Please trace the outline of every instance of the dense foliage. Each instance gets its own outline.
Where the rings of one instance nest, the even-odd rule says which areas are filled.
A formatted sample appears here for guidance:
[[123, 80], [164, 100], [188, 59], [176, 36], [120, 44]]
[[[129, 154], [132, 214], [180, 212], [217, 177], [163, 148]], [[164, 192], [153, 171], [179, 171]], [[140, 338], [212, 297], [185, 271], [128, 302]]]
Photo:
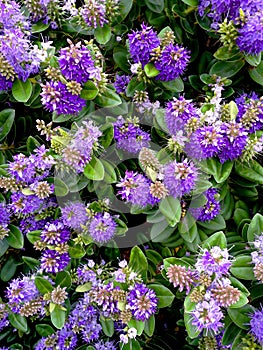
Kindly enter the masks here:
[[236, 350], [261, 349], [263, 345], [263, 310], [260, 304], [263, 296], [263, 165], [262, 161], [263, 137], [263, 1], [237, 0], [83, 0], [0, 0], [0, 280], [0, 350], [15, 349], [56, 350], [177, 349], [194, 350], [232, 349]]

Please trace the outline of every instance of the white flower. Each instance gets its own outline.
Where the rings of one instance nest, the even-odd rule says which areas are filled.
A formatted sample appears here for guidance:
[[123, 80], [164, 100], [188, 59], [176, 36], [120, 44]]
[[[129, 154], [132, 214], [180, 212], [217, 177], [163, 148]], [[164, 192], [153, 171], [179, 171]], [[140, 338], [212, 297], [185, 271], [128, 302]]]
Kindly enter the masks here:
[[133, 339], [136, 338], [137, 334], [137, 330], [133, 327], [129, 329], [127, 333], [129, 338]]

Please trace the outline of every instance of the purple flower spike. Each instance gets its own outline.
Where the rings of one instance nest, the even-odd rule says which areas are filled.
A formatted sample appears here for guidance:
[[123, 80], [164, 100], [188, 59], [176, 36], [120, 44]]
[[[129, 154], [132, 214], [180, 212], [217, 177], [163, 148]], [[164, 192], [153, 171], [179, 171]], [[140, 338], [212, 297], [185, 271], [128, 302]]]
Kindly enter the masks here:
[[158, 37], [156, 32], [155, 32], [150, 25], [149, 27], [143, 23], [140, 30], [133, 31], [133, 33], [128, 35], [129, 43], [129, 48], [130, 54], [135, 64], [136, 63], [141, 63], [143, 67], [150, 61], [150, 57], [152, 50], [160, 45], [160, 41]]

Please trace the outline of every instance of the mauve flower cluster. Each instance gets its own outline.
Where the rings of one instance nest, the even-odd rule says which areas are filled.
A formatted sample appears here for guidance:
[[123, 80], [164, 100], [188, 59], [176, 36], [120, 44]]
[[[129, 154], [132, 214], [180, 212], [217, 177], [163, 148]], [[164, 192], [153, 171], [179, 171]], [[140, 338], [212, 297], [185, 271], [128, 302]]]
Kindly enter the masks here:
[[93, 122], [89, 121], [84, 121], [78, 126], [76, 130], [66, 135], [67, 143], [63, 149], [61, 153], [63, 162], [67, 165], [70, 166], [73, 171], [79, 173], [83, 172], [86, 164], [88, 164], [92, 158], [94, 151], [98, 150], [99, 146], [98, 138], [103, 134], [99, 129]]
[[[232, 1], [228, 0], [227, 1], [201, 0], [198, 6], [199, 15], [211, 17], [212, 21], [212, 27], [218, 29], [225, 19], [228, 19], [236, 28], [237, 34], [237, 38], [235, 42], [239, 49], [245, 53], [251, 55], [255, 55], [260, 54], [263, 49], [263, 40], [262, 31], [263, 27], [262, 22], [262, 1], [260, 0], [253, 1], [251, 0], [247, 1], [243, 0]], [[229, 35], [230, 32], [226, 31], [225, 36]]]
[[152, 182], [145, 176], [136, 172], [130, 171], [126, 171], [125, 176], [121, 180], [116, 186], [121, 188], [120, 189], [117, 194], [121, 196], [121, 199], [133, 205], [141, 207], [145, 207], [148, 205], [154, 205], [161, 200], [152, 193], [151, 192], [151, 188]]
[[193, 190], [198, 177], [198, 171], [193, 162], [189, 161], [186, 159], [181, 162], [174, 161], [169, 163], [164, 166], [164, 178], [163, 182], [165, 186], [168, 190], [170, 195], [176, 198], [185, 195], [189, 194]]
[[[260, 145], [255, 138], [255, 132], [262, 128], [263, 118], [263, 110], [262, 99], [258, 97], [255, 93], [249, 95], [243, 94], [235, 100], [237, 112], [235, 116], [230, 119], [226, 117], [225, 110], [230, 107], [222, 99], [222, 82], [219, 80], [210, 86], [213, 94], [209, 101], [210, 107], [204, 110], [198, 108], [190, 101], [181, 96], [172, 100], [167, 103], [165, 113], [165, 119], [168, 130], [172, 137], [168, 142], [170, 149], [181, 153], [185, 152], [188, 158], [192, 158], [198, 161], [214, 157], [218, 158], [221, 163], [238, 159], [251, 159], [260, 147]], [[179, 137], [181, 144], [176, 141]]]
[[197, 331], [202, 332], [202, 334], [212, 336], [219, 334], [223, 327], [223, 320], [224, 316], [223, 309], [228, 307], [237, 302], [240, 297], [240, 290], [232, 285], [230, 279], [228, 278], [230, 274], [231, 260], [227, 249], [222, 249], [218, 246], [214, 246], [209, 249], [202, 249], [197, 257], [196, 262], [194, 266], [189, 265], [184, 262], [174, 265], [170, 264], [166, 269], [166, 275], [175, 288], [179, 286], [179, 291], [186, 290], [191, 302], [196, 304], [191, 312], [191, 324], [196, 327]]
[[[47, 218], [53, 216], [53, 211], [57, 205], [53, 197], [54, 185], [47, 182], [46, 178], [51, 175], [55, 160], [50, 154], [50, 150], [46, 149], [44, 145], [43, 145], [34, 149], [34, 151], [31, 155], [27, 156], [21, 153], [17, 154], [13, 157], [13, 161], [8, 164], [7, 175], [6, 177], [0, 177], [0, 187], [7, 191], [11, 192], [8, 202], [5, 205], [5, 216], [2, 214], [2, 220], [4, 225], [3, 229], [7, 229], [7, 214], [20, 222], [19, 226], [23, 233], [27, 233], [29, 231], [41, 229], [44, 227]], [[4, 210], [2, 205], [0, 210]]]
[[149, 26], [143, 23], [141, 26], [141, 30], [137, 30], [130, 34], [128, 34], [129, 44], [129, 53], [134, 63], [142, 65], [142, 69], [147, 63], [153, 62], [156, 69], [160, 71], [156, 78], [157, 80], [166, 81], [174, 80], [184, 73], [190, 58], [188, 50], [181, 46], [170, 41], [167, 45], [163, 44], [165, 42], [160, 39], [155, 31]]
[[262, 347], [263, 343], [263, 330], [262, 326], [263, 322], [263, 310], [257, 309], [250, 315], [250, 330], [251, 334], [255, 337], [256, 340]]
[[68, 247], [67, 243], [70, 238], [70, 232], [68, 228], [63, 225], [64, 224], [57, 220], [51, 223], [47, 223], [44, 228], [41, 232], [40, 237], [40, 241], [37, 241], [35, 245], [36, 248], [44, 249], [44, 250], [40, 259], [40, 271], [43, 271], [51, 273], [56, 273], [63, 270], [67, 266], [70, 261], [70, 257], [68, 251]]
[[61, 49], [58, 59], [59, 66], [58, 68], [52, 67], [46, 69], [47, 75], [51, 80], [42, 85], [41, 99], [42, 103], [47, 110], [51, 112], [56, 112], [58, 115], [63, 114], [70, 114], [74, 115], [78, 114], [86, 104], [86, 101], [81, 97], [82, 85], [88, 81], [101, 81], [101, 69], [97, 66], [96, 66], [89, 49], [80, 42], [73, 44], [69, 39], [68, 41], [69, 46]]
[[211, 188], [206, 191], [205, 192], [204, 194], [206, 198], [206, 204], [199, 208], [191, 208], [190, 206], [189, 212], [197, 219], [195, 220], [204, 221], [209, 221], [214, 219], [220, 212], [220, 207], [218, 190], [215, 188]]
[[22, 278], [13, 279], [9, 284], [6, 290], [7, 305], [14, 313], [19, 314], [27, 317], [35, 315], [42, 316], [44, 311], [44, 307], [46, 303], [40, 293], [36, 287], [35, 282], [35, 274], [30, 276], [25, 276]]
[[259, 236], [255, 237], [255, 238], [254, 242], [251, 242], [252, 245], [255, 249], [255, 251], [251, 252], [252, 263], [254, 264], [253, 270], [254, 272], [255, 278], [259, 281], [263, 283], [263, 234], [262, 232]]
[[[77, 292], [83, 291], [85, 293], [72, 305], [63, 327], [55, 333], [50, 336], [42, 338], [36, 345], [35, 349], [76, 349], [77, 346], [85, 345], [89, 345], [93, 346], [97, 349], [116, 350], [114, 341], [104, 341], [101, 339], [102, 335], [102, 326], [100, 321], [104, 319], [111, 319], [115, 321], [116, 331], [120, 334], [120, 343], [127, 343], [129, 338], [135, 338], [137, 331], [127, 323], [133, 320], [138, 321], [144, 321], [150, 318], [157, 310], [157, 304], [158, 300], [154, 291], [148, 288], [142, 281], [141, 277], [130, 268], [125, 260], [119, 263], [119, 268], [113, 268], [104, 263], [96, 264], [93, 260], [89, 260], [86, 264], [78, 267], [77, 272], [77, 276], [74, 280], [77, 284]], [[118, 276], [122, 274], [125, 278], [121, 280]], [[90, 286], [85, 282], [91, 282]], [[33, 286], [34, 291], [37, 288]], [[71, 275], [74, 276], [73, 270]]]
[[149, 133], [142, 130], [139, 125], [137, 120], [126, 120], [121, 116], [119, 116], [116, 122], [113, 123], [114, 131], [114, 137], [117, 142], [117, 147], [125, 151], [136, 154], [144, 147], [148, 147], [149, 145], [150, 137]]
[[5, 91], [12, 87], [12, 83], [16, 77], [17, 78], [26, 81], [29, 76], [38, 72], [41, 60], [38, 49], [34, 49], [30, 42], [29, 35], [30, 24], [22, 14], [20, 6], [14, 1], [1, 1], [0, 4], [0, 78], [0, 89]]

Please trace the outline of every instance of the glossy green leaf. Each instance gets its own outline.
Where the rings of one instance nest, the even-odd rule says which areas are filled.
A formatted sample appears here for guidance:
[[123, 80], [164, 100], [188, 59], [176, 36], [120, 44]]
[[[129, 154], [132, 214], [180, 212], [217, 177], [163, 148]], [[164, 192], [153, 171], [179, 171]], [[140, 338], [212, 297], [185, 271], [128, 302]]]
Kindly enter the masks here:
[[160, 203], [159, 205], [159, 209], [162, 213], [171, 227], [174, 227], [180, 221], [181, 213], [181, 205], [179, 200], [178, 199], [171, 196], [166, 196], [168, 197], [163, 198]]
[[236, 172], [242, 177], [252, 182], [263, 185], [263, 168], [257, 161], [253, 160], [252, 159], [249, 163], [249, 164], [238, 162], [236, 163], [235, 168]]
[[128, 322], [128, 326], [131, 328], [135, 328], [137, 331], [137, 335], [139, 336], [143, 333], [145, 325], [145, 322], [143, 321], [132, 319]]
[[263, 232], [263, 217], [261, 214], [257, 213], [252, 219], [249, 225], [247, 233], [247, 238], [249, 243], [253, 243], [257, 237], [258, 236]]
[[149, 9], [150, 10], [157, 13], [161, 13], [163, 11], [164, 7], [164, 0], [145, 0], [145, 3], [146, 5]]
[[100, 323], [102, 327], [102, 329], [105, 335], [109, 337], [112, 337], [114, 333], [114, 323], [112, 319], [106, 318], [102, 316], [100, 318]]
[[145, 321], [145, 324], [144, 331], [148, 337], [152, 337], [153, 334], [155, 329], [155, 317], [153, 314], [149, 319]]
[[103, 107], [112, 107], [120, 105], [122, 102], [122, 101], [119, 95], [115, 92], [109, 88], [105, 88], [105, 90], [99, 94], [98, 94], [94, 100], [94, 101], [98, 106]]
[[42, 277], [38, 276], [36, 276], [34, 281], [36, 286], [40, 293], [44, 295], [45, 294], [51, 292], [53, 289], [52, 284], [46, 279]]
[[72, 284], [72, 280], [69, 272], [65, 271], [61, 271], [56, 274], [55, 283], [55, 285], [58, 286], [58, 285], [63, 288], [64, 287], [70, 288], [71, 284]]
[[110, 40], [111, 36], [111, 29], [109, 25], [105, 24], [104, 25], [103, 27], [98, 27], [95, 29], [94, 34], [95, 38], [98, 43], [103, 45], [107, 43]]
[[233, 275], [237, 278], [239, 279], [250, 280], [255, 280], [254, 274], [253, 271], [253, 266], [250, 254], [249, 256], [245, 255], [240, 255], [242, 256], [237, 256], [233, 262], [230, 270]]
[[250, 320], [250, 314], [252, 314], [254, 310], [252, 306], [250, 305], [246, 305], [241, 308], [235, 309], [234, 308], [232, 309], [228, 308], [227, 312], [231, 319], [236, 325], [242, 329], [246, 330], [249, 329], [250, 325], [249, 326]]
[[24, 237], [21, 231], [15, 226], [11, 224], [7, 227], [9, 228], [9, 233], [7, 237], [6, 238], [7, 241], [10, 246], [16, 249], [22, 249], [24, 245]]
[[13, 84], [12, 88], [12, 92], [13, 96], [18, 102], [27, 102], [29, 99], [31, 95], [33, 88], [31, 81], [28, 79], [24, 82], [18, 79], [17, 78]]
[[147, 274], [148, 264], [147, 260], [144, 254], [141, 249], [137, 246], [136, 246], [132, 248], [130, 255], [129, 268], [130, 266], [131, 270], [139, 274], [145, 282], [147, 278]]
[[54, 333], [55, 333], [55, 331], [50, 325], [46, 324], [37, 324], [36, 326], [36, 330], [41, 337], [46, 337]]
[[1, 268], [0, 277], [2, 281], [6, 282], [10, 280], [14, 275], [16, 271], [17, 267], [17, 263], [16, 262], [12, 256], [11, 255]]
[[214, 246], [218, 246], [222, 249], [224, 249], [227, 247], [227, 243], [226, 238], [224, 232], [220, 231], [215, 233], [207, 239], [202, 243], [202, 248], [205, 249], [205, 248], [209, 249], [213, 247]]
[[15, 110], [11, 109], [5, 109], [0, 112], [0, 141], [1, 141], [7, 136], [10, 131], [14, 121], [15, 115]]
[[65, 311], [61, 309], [59, 305], [55, 305], [54, 309], [51, 313], [51, 321], [54, 326], [58, 329], [62, 329], [65, 323], [66, 316], [66, 312]]
[[168, 90], [174, 92], [180, 92], [184, 91], [184, 83], [183, 81], [180, 77], [176, 79], [171, 81], [166, 82], [162, 81], [161, 84]]
[[245, 63], [243, 60], [238, 60], [234, 61], [219, 61], [214, 64], [211, 68], [209, 72], [210, 76], [214, 74], [219, 76], [228, 78], [233, 76], [239, 72], [241, 70]]
[[259, 65], [257, 67], [249, 69], [248, 71], [251, 78], [257, 83], [261, 85], [263, 85], [263, 61], [261, 61]]
[[103, 180], [105, 174], [104, 167], [102, 163], [98, 158], [94, 157], [93, 157], [91, 161], [87, 164], [86, 165], [84, 169], [84, 174], [88, 179], [96, 181], [100, 181]]
[[19, 330], [23, 332], [27, 332], [28, 328], [26, 317], [22, 316], [19, 314], [10, 312], [8, 316], [8, 318], [12, 326], [18, 330]]
[[158, 308], [162, 308], [167, 307], [171, 305], [175, 297], [173, 293], [168, 288], [163, 285], [155, 283], [153, 284], [149, 284], [148, 287], [154, 290], [158, 299]]
[[98, 91], [99, 91], [95, 84], [91, 81], [87, 81], [89, 82], [84, 83], [81, 92], [80, 97], [85, 100], [92, 100], [98, 95]]
[[144, 66], [145, 75], [146, 73], [147, 77], [151, 78], [156, 76], [160, 73], [158, 69], [155, 68], [154, 64], [150, 63], [149, 63]]

